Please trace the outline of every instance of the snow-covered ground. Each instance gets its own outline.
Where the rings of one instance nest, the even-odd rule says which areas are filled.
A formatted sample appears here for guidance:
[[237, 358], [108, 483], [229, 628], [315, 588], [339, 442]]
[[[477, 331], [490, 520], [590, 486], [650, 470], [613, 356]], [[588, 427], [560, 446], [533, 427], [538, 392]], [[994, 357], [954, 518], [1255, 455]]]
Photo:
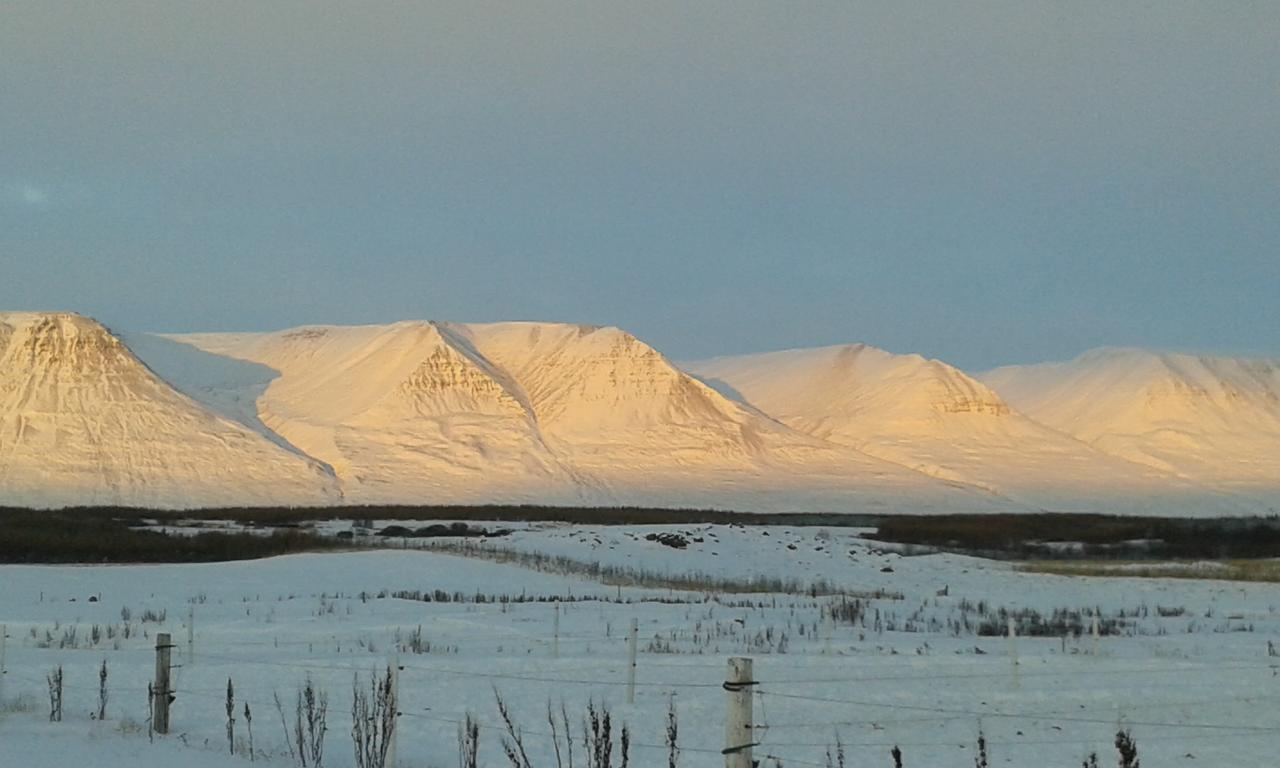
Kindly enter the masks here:
[[[8, 632], [0, 721], [0, 765], [239, 766], [249, 755], [227, 756], [224, 703], [228, 676], [237, 691], [237, 740], [248, 741], [242, 708], [251, 705], [256, 762], [291, 764], [272, 694], [278, 691], [292, 722], [294, 689], [308, 675], [331, 696], [325, 765], [351, 767], [351, 680], [398, 660], [401, 697], [397, 757], [404, 766], [449, 766], [457, 764], [457, 722], [470, 712], [481, 722], [481, 765], [503, 767], [495, 689], [511, 705], [535, 767], [555, 765], [545, 707], [565, 703], [577, 740], [588, 701], [603, 702], [631, 729], [632, 765], [665, 765], [664, 725], [672, 701], [679, 715], [680, 766], [717, 766], [723, 763], [726, 660], [749, 655], [755, 662], [756, 757], [775, 756], [785, 765], [824, 764], [826, 747], [841, 739], [850, 765], [891, 765], [888, 749], [899, 744], [907, 766], [971, 766], [979, 722], [991, 747], [992, 765], [1074, 765], [1095, 749], [1103, 765], [1115, 764], [1111, 741], [1120, 722], [1133, 731], [1144, 765], [1268, 766], [1280, 747], [1280, 658], [1268, 656], [1268, 644], [1280, 642], [1280, 586], [1195, 580], [1069, 578], [1016, 572], [1007, 565], [951, 555], [907, 557], [869, 545], [849, 529], [535, 525], [502, 538], [464, 543], [487, 557], [414, 550], [301, 555], [244, 563], [168, 566], [0, 566], [0, 619]], [[893, 593], [857, 604], [860, 617], [826, 619], [830, 605], [849, 605], [849, 597], [779, 593], [713, 595], [662, 588], [660, 582], [696, 573], [719, 579], [778, 577], [807, 583], [823, 580], [851, 594]], [[1076, 637], [1003, 637], [977, 634], [982, 622], [1003, 630], [1001, 609], [1034, 609], [1047, 619], [1055, 609], [1097, 609], [1107, 635]], [[174, 636], [172, 734], [148, 743], [146, 685], [153, 675], [155, 634], [165, 630]], [[618, 587], [569, 573], [586, 562], [628, 570], [646, 587]], [[46, 675], [59, 664], [65, 671], [65, 718], [49, 723]], [[627, 629], [633, 618], [639, 626], [636, 702], [627, 704]], [[96, 722], [99, 665], [105, 660], [109, 671], [107, 719]], [[675, 532], [688, 547], [680, 550], [645, 537]], [[559, 556], [527, 568], [514, 563], [522, 553]], [[450, 597], [429, 602], [391, 594], [438, 591]], [[411, 648], [420, 625], [422, 654]], [[195, 647], [186, 644], [193, 614]]]

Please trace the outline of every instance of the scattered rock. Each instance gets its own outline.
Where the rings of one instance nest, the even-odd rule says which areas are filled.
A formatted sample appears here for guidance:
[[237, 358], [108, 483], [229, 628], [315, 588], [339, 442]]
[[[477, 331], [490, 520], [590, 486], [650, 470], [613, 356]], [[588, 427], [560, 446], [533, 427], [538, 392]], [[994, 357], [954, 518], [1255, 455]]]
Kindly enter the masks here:
[[512, 531], [508, 529], [499, 529], [489, 530], [481, 526], [471, 526], [464, 522], [455, 522], [450, 524], [434, 524], [427, 526], [413, 529], [400, 525], [390, 525], [378, 531], [377, 535], [385, 537], [418, 538], [461, 537], [480, 537], [489, 538], [509, 535]]
[[686, 549], [688, 546], [688, 540], [683, 536], [679, 534], [666, 532], [660, 533], [651, 533], [645, 536], [646, 540], [656, 542], [675, 549]]

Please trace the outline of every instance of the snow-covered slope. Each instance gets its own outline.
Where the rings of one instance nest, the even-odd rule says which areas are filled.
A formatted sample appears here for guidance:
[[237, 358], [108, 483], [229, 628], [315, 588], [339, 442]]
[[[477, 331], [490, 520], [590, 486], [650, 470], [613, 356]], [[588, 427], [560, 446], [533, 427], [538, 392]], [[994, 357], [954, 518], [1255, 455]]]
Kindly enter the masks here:
[[124, 344], [96, 321], [73, 314], [57, 313], [0, 313], [0, 503], [46, 506], [77, 504], [121, 504], [172, 507], [247, 503], [320, 504], [336, 499], [336, 483], [317, 462], [286, 451], [240, 424], [217, 415], [171, 388], [138, 360]]
[[1083, 440], [1102, 451], [1204, 483], [1265, 499], [1272, 506], [1280, 509], [1280, 361], [1158, 353], [1137, 349], [1102, 349], [1089, 352], [1070, 362], [1000, 368], [982, 375], [983, 380], [1037, 420]]
[[211, 402], [252, 402], [262, 424], [302, 451], [330, 465], [341, 480], [348, 502], [521, 502], [525, 501], [570, 502], [581, 499], [578, 486], [540, 437], [535, 421], [519, 395], [503, 384], [488, 363], [441, 333], [440, 327], [433, 323], [403, 322], [385, 326], [309, 327], [268, 334], [208, 334], [170, 337], [168, 343], [205, 353], [212, 368], [220, 359], [230, 372], [249, 362], [272, 373], [268, 381], [245, 381], [229, 375], [216, 383], [198, 373], [190, 374], [185, 358], [167, 352], [148, 361], [191, 394]]
[[686, 366], [711, 384], [803, 432], [831, 442], [852, 447], [938, 477], [976, 485], [1036, 507], [1055, 511], [1160, 512], [1255, 512], [1255, 507], [1159, 470], [1120, 459], [1032, 420], [1007, 404], [996, 392], [951, 366], [916, 355], [897, 355], [860, 344], [714, 359]]
[[969, 488], [948, 487], [894, 464], [808, 437], [728, 398], [677, 368], [653, 348], [620, 329], [531, 323], [449, 326], [505, 372], [525, 394], [548, 442], [571, 461], [579, 475], [608, 490], [610, 497], [630, 503], [670, 503], [776, 509], [907, 509], [923, 511], [1006, 507], [1005, 503]]
[[619, 329], [543, 323], [461, 324], [405, 321], [387, 326], [311, 327], [270, 334], [203, 334], [166, 337], [155, 344], [185, 346], [236, 369], [248, 363], [274, 373], [266, 380], [227, 375], [222, 388], [183, 382], [193, 367], [169, 351], [148, 362], [191, 394], [229, 413], [245, 402], [254, 402], [260, 423], [300, 450], [332, 466], [351, 502], [571, 502], [732, 507], [743, 509], [820, 509], [930, 511], [1008, 508], [1007, 504], [975, 489], [952, 486], [890, 462], [806, 436], [730, 400], [682, 372], [649, 346]]
[[116, 336], [91, 319], [72, 314], [0, 313], [0, 505], [124, 504], [175, 507], [233, 504], [415, 503], [523, 503], [703, 506], [758, 511], [948, 512], [1021, 510], [1210, 514], [1266, 512], [1280, 501], [1280, 374], [1276, 363], [1106, 351], [1067, 364], [995, 370], [984, 384], [943, 363], [856, 345], [717, 359], [693, 365], [694, 378], [641, 340], [617, 328], [545, 323], [464, 324], [418, 321], [372, 326], [313, 326], [272, 333]]

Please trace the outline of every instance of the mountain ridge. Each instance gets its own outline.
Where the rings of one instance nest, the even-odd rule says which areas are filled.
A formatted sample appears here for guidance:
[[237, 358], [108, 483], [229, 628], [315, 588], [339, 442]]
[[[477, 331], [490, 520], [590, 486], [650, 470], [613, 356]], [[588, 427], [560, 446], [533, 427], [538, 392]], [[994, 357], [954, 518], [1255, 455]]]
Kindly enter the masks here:
[[685, 364], [693, 371], [727, 388], [755, 406], [800, 430], [934, 475], [987, 488], [1017, 501], [1052, 511], [1089, 511], [1101, 507], [1141, 513], [1153, 503], [1168, 504], [1171, 495], [1238, 511], [1258, 512], [1257, 504], [1100, 450], [1057, 428], [1039, 422], [1007, 403], [997, 390], [943, 362], [916, 355], [896, 355], [861, 343], [718, 358]]
[[[0, 426], [52, 409], [90, 433], [99, 412], [118, 414], [106, 441], [80, 440], [102, 453], [102, 477], [90, 483], [91, 462], [36, 451], [29, 438], [0, 438], [0, 455], [21, 453], [26, 482], [0, 461], [0, 501], [142, 501], [163, 506], [207, 506], [228, 498], [293, 503], [550, 503], [732, 508], [759, 511], [1117, 511], [1133, 513], [1254, 514], [1267, 511], [1270, 497], [1249, 486], [1167, 468], [1123, 454], [1107, 433], [1087, 439], [1024, 410], [1037, 389], [1056, 385], [1054, 371], [1023, 375], [989, 372], [1016, 392], [937, 360], [851, 344], [677, 363], [623, 328], [528, 321], [479, 324], [414, 319], [381, 325], [313, 325], [262, 333], [117, 334], [75, 313], [0, 313]], [[214, 494], [197, 480], [182, 494], [152, 445], [152, 474], [118, 476], [137, 448], [122, 434], [146, 432], [175, 457], [192, 446], [218, 442], [230, 486]], [[1280, 388], [1274, 366], [1238, 361], [1178, 376], [1170, 395], [1259, 403], [1269, 408]], [[65, 371], [48, 354], [14, 355], [13, 337], [43, 322], [81, 323], [119, 354], [70, 360]], [[49, 399], [42, 409], [4, 397], [51, 376], [78, 380], [80, 393], [127, 380], [132, 388], [99, 392], [85, 402]], [[279, 474], [270, 494], [241, 463]], [[220, 472], [187, 458], [176, 476]], [[1192, 411], [1211, 424], [1216, 411]], [[144, 404], [121, 411], [115, 400]], [[1226, 376], [1230, 385], [1212, 386], [1214, 376]], [[1230, 419], [1214, 435], [1229, 435]], [[46, 455], [49, 472], [35, 471]]]
[[[433, 321], [405, 321], [381, 326], [313, 326], [270, 333], [166, 335], [164, 340], [276, 372], [270, 382], [251, 393], [263, 423], [309, 454], [335, 468], [350, 503], [435, 499], [514, 502], [653, 503], [799, 510], [814, 505], [860, 503], [937, 510], [949, 505], [968, 509], [989, 508], [993, 502], [970, 489], [936, 482], [904, 467], [815, 440], [721, 397], [630, 333], [614, 327], [532, 322], [467, 324]], [[172, 369], [169, 377], [183, 379], [181, 369]], [[167, 369], [162, 355], [154, 363]]]
[[276, 503], [330, 503], [340, 498], [323, 468], [311, 460], [286, 452], [254, 432], [206, 408], [170, 386], [103, 325], [80, 314], [64, 313], [0, 313], [0, 487], [7, 501], [43, 505], [63, 503], [144, 503], [170, 507], [213, 502], [232, 504], [269, 499]]
[[1280, 473], [1280, 360], [1166, 353], [1130, 348], [1110, 348], [1088, 352], [1070, 361], [998, 368], [980, 375], [1036, 419], [1075, 436], [1101, 450], [1196, 481], [1216, 483], [1240, 493], [1259, 494], [1280, 506], [1280, 495], [1275, 489]]

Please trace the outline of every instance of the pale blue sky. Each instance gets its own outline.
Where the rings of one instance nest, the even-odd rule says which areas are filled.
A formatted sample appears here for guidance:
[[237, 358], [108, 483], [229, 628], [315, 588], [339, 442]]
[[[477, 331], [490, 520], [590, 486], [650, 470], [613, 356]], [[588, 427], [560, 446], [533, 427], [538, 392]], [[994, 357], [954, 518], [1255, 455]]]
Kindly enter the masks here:
[[0, 5], [0, 309], [77, 309], [125, 330], [271, 329], [312, 322], [382, 322], [405, 318], [562, 320], [623, 326], [677, 358], [855, 341], [940, 357], [968, 368], [1071, 356], [1093, 345], [1128, 345], [1280, 355], [1280, 4], [1269, 2], [834, 3], [676, 2], [578, 3], [82, 2], [8, 0]]

